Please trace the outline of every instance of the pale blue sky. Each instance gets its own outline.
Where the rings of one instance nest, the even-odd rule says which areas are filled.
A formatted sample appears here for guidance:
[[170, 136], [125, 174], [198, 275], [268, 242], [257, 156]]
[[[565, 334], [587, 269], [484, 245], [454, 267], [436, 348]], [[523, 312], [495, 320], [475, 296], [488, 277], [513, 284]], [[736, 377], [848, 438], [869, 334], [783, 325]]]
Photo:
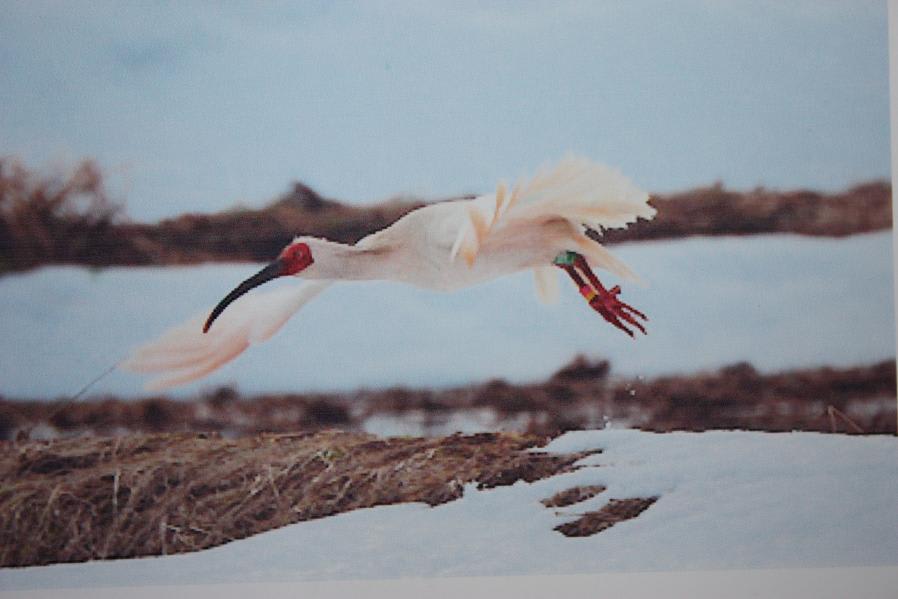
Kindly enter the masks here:
[[490, 190], [499, 179], [514, 179], [571, 150], [614, 165], [650, 191], [670, 191], [721, 181], [734, 188], [755, 187], [839, 189], [859, 181], [889, 176], [887, 20], [885, 2], [808, 0], [733, 2], [398, 2], [200, 3], [13, 2], [0, 0], [0, 155], [17, 155], [34, 165], [72, 164], [85, 156], [98, 158], [135, 219], [154, 219], [183, 212], [216, 210], [237, 204], [262, 205], [299, 178], [330, 196], [361, 203], [400, 194], [443, 195]]

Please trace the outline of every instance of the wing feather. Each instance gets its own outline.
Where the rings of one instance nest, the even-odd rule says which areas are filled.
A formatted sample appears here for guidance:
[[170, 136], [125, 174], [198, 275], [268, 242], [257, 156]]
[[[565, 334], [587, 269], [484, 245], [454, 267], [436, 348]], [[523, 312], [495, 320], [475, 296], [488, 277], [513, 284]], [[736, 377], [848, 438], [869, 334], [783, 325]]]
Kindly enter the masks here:
[[236, 300], [221, 316], [207, 334], [201, 331], [208, 310], [163, 333], [160, 337], [134, 350], [119, 367], [130, 372], [157, 374], [147, 385], [147, 390], [160, 390], [192, 381], [202, 377], [237, 357], [252, 344], [264, 342], [277, 332], [293, 314], [329, 286], [332, 281], [314, 281], [271, 291], [255, 291]]

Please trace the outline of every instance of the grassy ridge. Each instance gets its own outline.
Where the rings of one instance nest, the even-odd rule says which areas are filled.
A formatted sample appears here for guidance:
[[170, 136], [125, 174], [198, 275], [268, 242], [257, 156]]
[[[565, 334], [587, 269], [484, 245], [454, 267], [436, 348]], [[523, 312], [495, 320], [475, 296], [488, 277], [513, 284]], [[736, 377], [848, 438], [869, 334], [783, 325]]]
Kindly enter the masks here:
[[[23, 270], [46, 264], [75, 264], [92, 266], [185, 264], [212, 261], [269, 261], [294, 235], [309, 234], [351, 244], [425, 203], [421, 199], [399, 198], [368, 206], [356, 206], [323, 197], [302, 183], [294, 183], [290, 190], [263, 209], [237, 209], [211, 214], [187, 214], [153, 224], [129, 222], [122, 206], [111, 200], [98, 167], [88, 160], [68, 174], [36, 174], [17, 161], [0, 158], [0, 273]], [[671, 195], [654, 195], [651, 202], [659, 211], [654, 221], [641, 221], [626, 230], [608, 230], [600, 239], [608, 243], [705, 235], [738, 235], [764, 233], [796, 233], [809, 235], [840, 236], [891, 228], [891, 186], [885, 182], [870, 182], [833, 195], [807, 191], [778, 192], [760, 189], [749, 192], [728, 191], [719, 185]]]

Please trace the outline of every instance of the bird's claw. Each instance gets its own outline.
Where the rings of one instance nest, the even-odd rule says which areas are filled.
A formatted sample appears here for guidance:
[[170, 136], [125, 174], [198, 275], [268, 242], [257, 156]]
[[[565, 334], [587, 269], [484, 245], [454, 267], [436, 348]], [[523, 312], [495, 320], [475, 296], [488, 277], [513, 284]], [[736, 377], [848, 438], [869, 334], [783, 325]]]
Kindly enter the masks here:
[[634, 331], [627, 327], [624, 322], [628, 323], [644, 334], [648, 334], [645, 328], [639, 320], [648, 320], [643, 313], [617, 298], [620, 291], [619, 286], [605, 292], [597, 292], [595, 296], [588, 304], [595, 310], [607, 321], [630, 336], [634, 338]]
[[[647, 316], [632, 306], [618, 299], [621, 289], [618, 285], [606, 290], [591, 269], [583, 256], [572, 252], [569, 260], [556, 263], [559, 267], [563, 268], [579, 287], [582, 294], [592, 308], [602, 316], [605, 320], [631, 337], [635, 337], [635, 329], [647, 335], [645, 327], [641, 321], [648, 321]], [[584, 281], [580, 274], [582, 272], [589, 281]]]

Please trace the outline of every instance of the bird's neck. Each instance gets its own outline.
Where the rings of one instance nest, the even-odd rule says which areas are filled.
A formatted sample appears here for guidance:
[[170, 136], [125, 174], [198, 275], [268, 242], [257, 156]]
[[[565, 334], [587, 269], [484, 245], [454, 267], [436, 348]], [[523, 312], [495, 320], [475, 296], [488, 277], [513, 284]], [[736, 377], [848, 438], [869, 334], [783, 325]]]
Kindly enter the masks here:
[[381, 245], [367, 247], [347, 245], [326, 240], [315, 240], [315, 244], [310, 244], [314, 263], [302, 274], [305, 278], [339, 280], [368, 280], [395, 279], [398, 265], [394, 259], [393, 247]]

